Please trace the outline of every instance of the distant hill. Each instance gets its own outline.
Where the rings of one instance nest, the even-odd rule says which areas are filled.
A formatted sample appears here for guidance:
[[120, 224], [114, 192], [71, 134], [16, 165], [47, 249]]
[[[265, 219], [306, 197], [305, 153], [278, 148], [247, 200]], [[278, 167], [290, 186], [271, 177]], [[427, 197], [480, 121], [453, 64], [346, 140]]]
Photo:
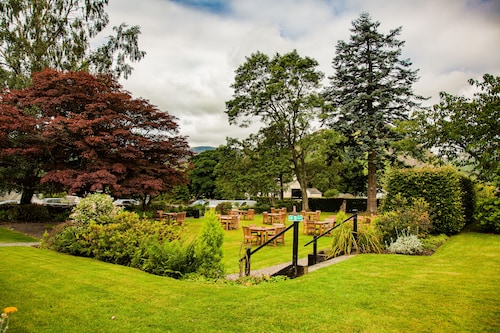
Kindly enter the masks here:
[[205, 151], [210, 150], [214, 150], [215, 148], [216, 147], [206, 146], [198, 146], [196, 147], [192, 147], [191, 150], [193, 153], [198, 154]]

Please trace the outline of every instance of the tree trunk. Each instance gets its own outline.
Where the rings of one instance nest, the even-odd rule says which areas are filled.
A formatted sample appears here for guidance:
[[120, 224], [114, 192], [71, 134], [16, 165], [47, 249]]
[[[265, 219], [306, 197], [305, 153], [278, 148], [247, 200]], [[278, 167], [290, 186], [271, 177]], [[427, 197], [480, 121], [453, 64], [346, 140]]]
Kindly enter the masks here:
[[307, 211], [309, 211], [308, 198], [307, 188], [307, 184], [304, 184], [304, 186], [300, 180], [299, 182], [301, 187], [302, 201], [302, 210]]
[[20, 202], [20, 204], [24, 205], [25, 204], [30, 204], [33, 196], [34, 194], [34, 188], [31, 186], [24, 186], [21, 197]]
[[376, 151], [372, 150], [368, 156], [368, 178], [367, 201], [367, 212], [371, 214], [377, 214], [377, 200], [376, 196], [377, 192], [377, 178], [376, 180], [377, 163], [376, 159], [377, 155]]

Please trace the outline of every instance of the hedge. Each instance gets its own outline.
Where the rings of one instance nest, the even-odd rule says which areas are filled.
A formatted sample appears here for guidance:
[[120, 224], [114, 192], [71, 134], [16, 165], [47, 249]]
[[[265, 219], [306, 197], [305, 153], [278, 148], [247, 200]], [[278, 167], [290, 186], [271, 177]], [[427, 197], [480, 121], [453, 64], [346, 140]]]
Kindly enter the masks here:
[[399, 193], [410, 202], [414, 199], [423, 198], [429, 205], [431, 218], [433, 225], [432, 234], [439, 234], [443, 233], [449, 235], [457, 233], [461, 231], [465, 224], [464, 190], [466, 182], [462, 182], [462, 177], [455, 168], [449, 167], [437, 168], [430, 167], [406, 169], [394, 169], [389, 172], [386, 184], [387, 195], [381, 211], [388, 211], [392, 210], [391, 203], [397, 194]]

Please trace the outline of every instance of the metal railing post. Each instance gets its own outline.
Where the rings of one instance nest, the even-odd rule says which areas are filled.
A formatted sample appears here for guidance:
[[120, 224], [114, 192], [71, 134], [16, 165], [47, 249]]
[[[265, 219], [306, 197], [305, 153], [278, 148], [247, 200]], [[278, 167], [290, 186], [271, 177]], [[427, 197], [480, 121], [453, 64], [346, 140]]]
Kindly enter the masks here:
[[294, 221], [293, 238], [293, 247], [292, 264], [294, 271], [294, 276], [297, 276], [298, 272], [298, 253], [299, 233], [299, 222], [301, 221]]
[[246, 256], [245, 265], [245, 275], [248, 276], [250, 275], [250, 268], [251, 262], [250, 264], [251, 253], [251, 249], [249, 246], [246, 250], [245, 258]]
[[358, 229], [357, 216], [357, 210], [354, 210], [353, 227], [353, 235], [355, 240], [357, 240], [358, 236], [357, 229]]
[[317, 262], [317, 235], [314, 235], [313, 238], [313, 256], [312, 263], [314, 266]]

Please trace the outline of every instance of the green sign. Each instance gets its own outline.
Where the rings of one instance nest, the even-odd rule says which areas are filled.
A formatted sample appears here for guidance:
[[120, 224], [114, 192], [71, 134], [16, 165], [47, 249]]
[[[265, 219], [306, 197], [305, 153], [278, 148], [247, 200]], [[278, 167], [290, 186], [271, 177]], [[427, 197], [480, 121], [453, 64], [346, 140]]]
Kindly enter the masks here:
[[289, 221], [301, 221], [303, 220], [303, 216], [301, 215], [289, 215], [288, 218]]

